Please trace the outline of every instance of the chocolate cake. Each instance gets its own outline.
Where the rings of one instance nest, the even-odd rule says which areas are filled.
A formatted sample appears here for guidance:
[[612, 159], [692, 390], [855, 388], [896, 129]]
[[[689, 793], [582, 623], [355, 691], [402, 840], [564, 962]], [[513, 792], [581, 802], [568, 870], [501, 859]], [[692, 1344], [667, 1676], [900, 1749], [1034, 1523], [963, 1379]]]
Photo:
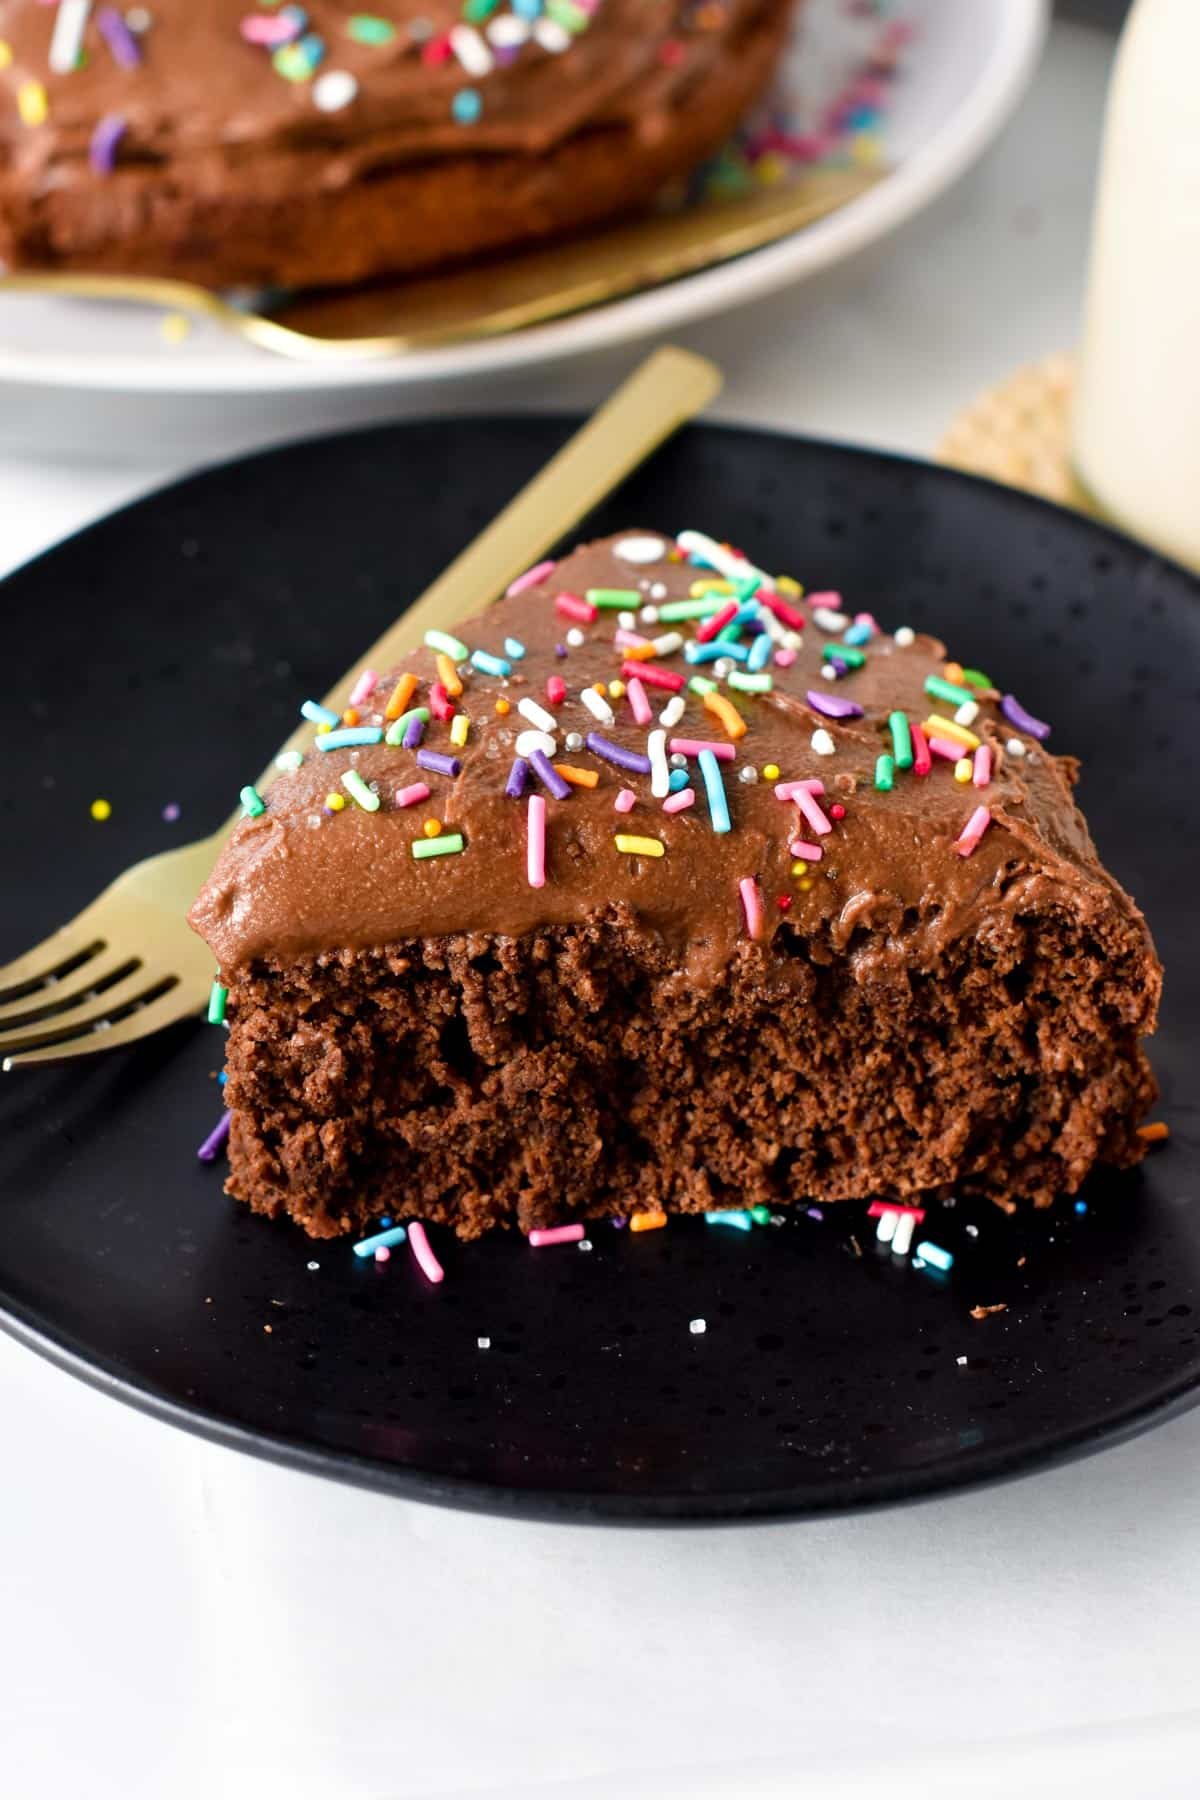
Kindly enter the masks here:
[[0, 0], [0, 259], [15, 267], [168, 275], [209, 284], [332, 285], [422, 269], [569, 230], [641, 207], [723, 144], [765, 86], [786, 38], [794, 0], [423, 0], [379, 15], [324, 0], [255, 8], [245, 0], [168, 0], [122, 9], [85, 0]]
[[218, 1008], [227, 1007], [231, 1193], [264, 1214], [288, 1213], [316, 1237], [346, 1232], [384, 1213], [451, 1225], [465, 1238], [501, 1223], [526, 1231], [593, 1217], [977, 1191], [1043, 1207], [1077, 1188], [1096, 1162], [1132, 1163], [1143, 1148], [1134, 1128], [1156, 1091], [1140, 1042], [1154, 1028], [1161, 973], [1141, 913], [1101, 865], [1070, 791], [1077, 765], [1045, 748], [1049, 729], [980, 671], [950, 663], [940, 642], [843, 610], [839, 595], [810, 595], [701, 534], [637, 530], [542, 566], [450, 639], [428, 642], [398, 671], [362, 674], [348, 723], [306, 702], [313, 748], [247, 806], [191, 916], [219, 964]]

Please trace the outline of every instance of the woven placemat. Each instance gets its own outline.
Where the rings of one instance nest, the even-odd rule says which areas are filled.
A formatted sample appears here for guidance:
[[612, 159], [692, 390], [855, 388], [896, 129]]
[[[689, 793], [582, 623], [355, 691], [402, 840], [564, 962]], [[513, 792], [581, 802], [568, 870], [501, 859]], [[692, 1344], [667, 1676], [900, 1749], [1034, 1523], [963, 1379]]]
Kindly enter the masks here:
[[1024, 367], [1001, 384], [988, 390], [955, 418], [936, 450], [938, 461], [1020, 488], [1058, 503], [1089, 512], [1096, 510], [1072, 473], [1070, 458], [1070, 415], [1076, 363], [1071, 355], [1056, 354]]

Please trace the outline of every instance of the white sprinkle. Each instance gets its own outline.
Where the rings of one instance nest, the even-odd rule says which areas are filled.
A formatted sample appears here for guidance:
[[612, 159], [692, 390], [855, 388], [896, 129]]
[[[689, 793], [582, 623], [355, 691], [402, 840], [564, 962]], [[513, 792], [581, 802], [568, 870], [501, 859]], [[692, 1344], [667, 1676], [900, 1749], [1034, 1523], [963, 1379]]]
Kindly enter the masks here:
[[487, 35], [491, 43], [498, 48], [516, 48], [527, 42], [531, 34], [530, 23], [510, 13], [503, 13], [492, 19], [486, 27]]
[[359, 92], [357, 79], [350, 72], [342, 70], [329, 70], [320, 75], [313, 84], [312, 93], [313, 102], [319, 110], [330, 113], [342, 110], [353, 102]]
[[579, 732], [571, 732], [566, 735], [565, 742], [565, 746], [568, 751], [575, 752], [581, 750], [584, 745], [584, 738]]
[[900, 1214], [892, 1244], [893, 1255], [907, 1256], [910, 1250], [915, 1227], [915, 1216], [910, 1212]]
[[912, 628], [902, 625], [894, 634], [894, 640], [897, 646], [904, 648], [910, 647], [915, 642], [915, 634]]
[[495, 66], [495, 59], [481, 35], [472, 26], [460, 22], [452, 27], [449, 33], [450, 47], [465, 71], [474, 78], [483, 77], [490, 73]]
[[726, 657], [722, 657], [715, 660], [712, 666], [714, 676], [719, 680], [727, 678], [734, 668], [734, 660]]
[[716, 570], [718, 574], [735, 581], [756, 578], [767, 588], [771, 586], [771, 577], [765, 572], [705, 534], [694, 530], [686, 530], [677, 534], [676, 541], [678, 548], [694, 561], [699, 561]]
[[585, 642], [585, 634], [579, 627], [575, 626], [568, 629], [565, 636], [565, 640], [568, 646], [574, 648], [580, 648]]
[[895, 1236], [900, 1214], [893, 1210], [886, 1210], [881, 1213], [877, 1224], [876, 1237], [877, 1241], [882, 1244], [890, 1244]]
[[640, 619], [643, 624], [652, 625], [657, 624], [659, 615], [657, 605], [645, 605], [640, 612]]
[[1019, 759], [1027, 754], [1024, 742], [1015, 736], [1006, 741], [1005, 748], [1008, 754]]
[[581, 1252], [589, 1252], [594, 1248], [591, 1240], [586, 1237], [577, 1241], [577, 1249]]
[[306, 1265], [308, 1272], [315, 1272], [320, 1269], [320, 1265], [319, 1261], [313, 1260], [309, 1260]]
[[660, 724], [668, 728], [674, 727], [682, 717], [686, 708], [686, 704], [682, 695], [674, 694], [664, 707], [659, 716]]
[[322, 823], [322, 817], [318, 814], [311, 814], [307, 816], [306, 824], [308, 828], [313, 830], [319, 829]]
[[979, 1234], [978, 1227], [973, 1224], [967, 1224], [965, 1230], [967, 1235], [973, 1238], [977, 1238]]
[[822, 756], [832, 756], [835, 752], [835, 744], [829, 732], [823, 728], [818, 728], [811, 736], [811, 746], [815, 753]]
[[649, 587], [649, 593], [652, 600], [661, 600], [666, 598], [668, 592], [667, 585], [660, 581], [656, 581]]
[[624, 610], [618, 613], [618, 624], [621, 629], [633, 632], [636, 628], [636, 616], [634, 612], [628, 610]]
[[798, 651], [804, 643], [801, 634], [787, 627], [784, 631], [782, 639], [783, 646]]
[[530, 696], [525, 696], [518, 703], [518, 712], [539, 730], [552, 734], [557, 730], [557, 721], [551, 714]]
[[579, 698], [585, 707], [598, 722], [606, 726], [613, 726], [616, 717], [606, 699], [589, 687], [580, 691]]
[[538, 17], [533, 28], [535, 37], [542, 48], [551, 54], [560, 54], [570, 47], [572, 40], [571, 34], [554, 20], [544, 17]]
[[528, 758], [536, 750], [540, 750], [550, 758], [557, 754], [557, 739], [552, 735], [533, 728], [519, 733], [516, 740], [515, 749], [518, 756]]
[[651, 762], [651, 796], [659, 799], [666, 798], [670, 791], [670, 771], [667, 761], [665, 748], [666, 742], [666, 730], [657, 729], [650, 732], [647, 739], [647, 754]]
[[953, 715], [956, 722], [965, 727], [969, 727], [973, 725], [979, 714], [979, 704], [973, 700], [961, 704]]
[[491, 1340], [490, 1336], [477, 1336], [477, 1347], [481, 1350], [486, 1350], [491, 1348]]
[[837, 679], [837, 671], [828, 663], [824, 663], [821, 670], [821, 675], [824, 680], [831, 682]]
[[813, 610], [812, 615], [813, 622], [823, 631], [834, 633], [845, 630], [850, 622], [848, 616], [843, 613], [822, 607], [818, 607]]
[[49, 68], [56, 73], [70, 73], [76, 68], [82, 47], [83, 36], [90, 8], [90, 0], [59, 0], [48, 55]]
[[962, 1367], [968, 1366], [968, 1357], [964, 1355], [956, 1358], [957, 1366]]
[[153, 21], [151, 13], [144, 7], [139, 6], [130, 8], [124, 15], [125, 22], [129, 30], [136, 35], [140, 35], [148, 31]]
[[682, 634], [676, 631], [670, 631], [652, 640], [657, 655], [661, 657], [670, 655], [682, 648], [684, 640]]
[[689, 1330], [692, 1335], [703, 1335], [707, 1328], [705, 1318], [695, 1318], [689, 1321]]
[[279, 753], [275, 759], [275, 768], [281, 771], [294, 771], [302, 766], [304, 759], [302, 753], [297, 750], [287, 750]]
[[613, 547], [614, 554], [622, 561], [638, 564], [645, 564], [660, 561], [667, 553], [667, 546], [660, 537], [649, 535], [631, 535], [619, 540]]

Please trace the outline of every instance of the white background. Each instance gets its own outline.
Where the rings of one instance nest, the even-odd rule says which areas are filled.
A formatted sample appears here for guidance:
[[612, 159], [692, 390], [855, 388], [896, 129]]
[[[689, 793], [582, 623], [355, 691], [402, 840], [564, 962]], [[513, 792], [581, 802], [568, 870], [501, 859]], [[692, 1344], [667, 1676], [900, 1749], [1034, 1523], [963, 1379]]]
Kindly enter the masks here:
[[[389, 1800], [418, 1795], [560, 1796], [907, 1796], [1047, 1794], [1085, 1782], [1093, 1795], [1195, 1795], [1200, 1739], [1194, 1680], [1200, 1636], [1200, 1412], [1074, 1466], [986, 1491], [863, 1517], [744, 1529], [643, 1532], [523, 1525], [437, 1511], [330, 1485], [215, 1449], [114, 1404], [0, 1338], [0, 1792], [17, 1800]], [[1074, 342], [1108, 42], [1060, 25], [1032, 95], [996, 150], [952, 195], [883, 250], [810, 286], [682, 334], [724, 363], [730, 382], [717, 414], [927, 453], [954, 410], [1014, 365]], [[136, 418], [80, 419], [80, 432], [128, 455], [125, 467], [0, 458], [0, 566], [9, 566], [182, 467], [165, 454], [139, 463]], [[586, 404], [607, 389], [632, 360], [623, 353], [569, 369], [553, 382], [476, 386], [456, 402], [471, 408]], [[230, 417], [229, 447], [253, 440], [252, 419]]]

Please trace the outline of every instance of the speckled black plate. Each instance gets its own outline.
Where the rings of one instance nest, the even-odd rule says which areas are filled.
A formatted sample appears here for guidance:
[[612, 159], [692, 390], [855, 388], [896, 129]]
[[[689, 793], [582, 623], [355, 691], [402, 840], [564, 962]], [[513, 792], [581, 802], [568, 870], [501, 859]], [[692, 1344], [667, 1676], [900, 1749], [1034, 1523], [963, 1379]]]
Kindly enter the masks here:
[[[702, 428], [679, 437], [592, 522], [598, 532], [630, 523], [713, 528], [814, 585], [838, 587], [888, 621], [937, 629], [976, 664], [1007, 676], [1033, 711], [1055, 721], [1054, 745], [1085, 756], [1083, 799], [1104, 857], [1145, 906], [1169, 973], [1156, 1059], [1173, 1140], [1133, 1175], [1098, 1179], [1084, 1201], [1024, 1225], [988, 1208], [947, 1212], [927, 1232], [957, 1258], [948, 1278], [878, 1251], [859, 1207], [741, 1234], [683, 1222], [644, 1236], [597, 1226], [592, 1250], [530, 1251], [522, 1242], [441, 1243], [447, 1280], [431, 1290], [402, 1250], [384, 1267], [242, 1214], [193, 1151], [217, 1115], [218, 1034], [186, 1026], [132, 1051], [0, 1079], [0, 1305], [12, 1331], [73, 1371], [174, 1422], [297, 1466], [431, 1500], [574, 1519], [740, 1518], [885, 1502], [1036, 1466], [1161, 1416], [1200, 1385], [1200, 1215], [1193, 1089], [1200, 1045], [1200, 967], [1193, 927], [1200, 880], [1200, 584], [1119, 537], [1025, 497], [931, 467], [771, 435]], [[297, 698], [325, 687], [558, 445], [565, 423], [522, 418], [414, 425], [305, 444], [200, 476], [99, 524], [4, 585], [6, 741], [0, 963], [67, 917], [126, 862], [211, 827], [292, 724]], [[89, 821], [95, 795], [114, 803], [108, 824]]]

